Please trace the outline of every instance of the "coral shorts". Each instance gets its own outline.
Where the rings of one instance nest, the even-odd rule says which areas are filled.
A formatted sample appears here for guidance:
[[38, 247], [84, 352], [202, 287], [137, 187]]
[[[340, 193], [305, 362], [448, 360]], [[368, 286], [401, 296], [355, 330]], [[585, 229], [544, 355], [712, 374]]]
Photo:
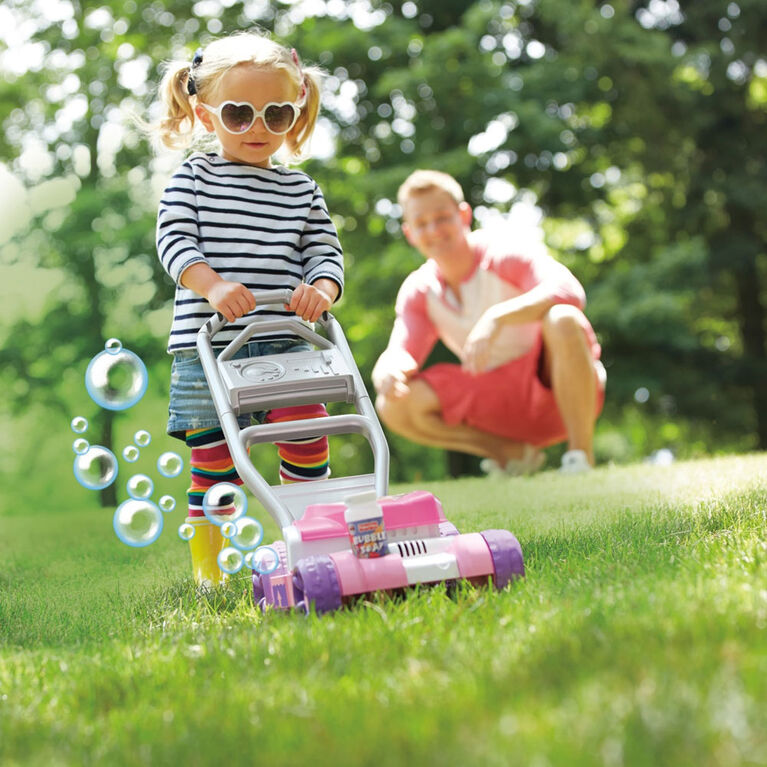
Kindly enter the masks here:
[[[417, 377], [426, 382], [435, 392], [440, 402], [442, 417], [448, 425], [466, 424], [482, 431], [541, 447], [565, 441], [567, 434], [552, 392], [539, 378], [542, 350], [542, 338], [540, 334], [536, 343], [528, 353], [488, 372], [477, 375], [469, 373], [458, 364], [439, 363], [421, 372]], [[600, 414], [604, 401], [604, 378], [602, 365], [598, 363], [600, 348], [595, 339], [591, 345], [597, 383], [596, 415]], [[593, 339], [593, 331], [589, 327], [586, 331]]]

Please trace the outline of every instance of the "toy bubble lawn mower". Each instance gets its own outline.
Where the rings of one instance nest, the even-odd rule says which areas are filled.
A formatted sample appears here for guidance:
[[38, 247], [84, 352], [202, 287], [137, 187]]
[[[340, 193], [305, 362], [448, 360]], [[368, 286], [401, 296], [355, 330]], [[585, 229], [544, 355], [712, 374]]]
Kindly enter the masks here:
[[[325, 613], [338, 609], [351, 598], [373, 592], [462, 579], [478, 583], [491, 579], [497, 590], [524, 574], [523, 556], [517, 539], [505, 529], [462, 534], [445, 518], [440, 502], [429, 492], [418, 491], [396, 496], [388, 495], [389, 451], [382, 429], [340, 324], [327, 312], [318, 320], [327, 337], [322, 336], [296, 317], [253, 320], [215, 357], [211, 339], [227, 324], [219, 313], [210, 318], [197, 333], [197, 348], [233, 463], [244, 483], [282, 529], [283, 539], [271, 545], [276, 557], [271, 573], [253, 571], [254, 598], [259, 606]], [[269, 485], [252, 464], [247, 450], [254, 444], [354, 433], [363, 435], [372, 446], [375, 473], [275, 486]], [[344, 401], [355, 406], [357, 413], [240, 427], [236, 416], [277, 407]], [[252, 358], [231, 359], [254, 334], [292, 334], [309, 342], [314, 349]], [[257, 305], [289, 304], [292, 295], [289, 289], [254, 292]]]

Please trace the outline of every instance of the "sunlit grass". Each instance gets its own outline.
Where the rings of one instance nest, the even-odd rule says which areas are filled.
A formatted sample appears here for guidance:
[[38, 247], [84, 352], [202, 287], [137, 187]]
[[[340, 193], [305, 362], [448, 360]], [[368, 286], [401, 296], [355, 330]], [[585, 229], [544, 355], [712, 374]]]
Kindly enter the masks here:
[[666, 468], [640, 466], [601, 469], [587, 477], [566, 478], [550, 473], [527, 479], [472, 479], [427, 485], [442, 501], [449, 517], [465, 531], [507, 526], [521, 539], [528, 577], [505, 592], [441, 587], [410, 592], [406, 598], [374, 597], [324, 619], [255, 611], [246, 578], [205, 596], [189, 583], [187, 553], [173, 531], [144, 552], [120, 545], [111, 531], [111, 513], [94, 508], [0, 517], [0, 764], [360, 764], [746, 765], [767, 763], [767, 573], [765, 456], [749, 456], [685, 463]]

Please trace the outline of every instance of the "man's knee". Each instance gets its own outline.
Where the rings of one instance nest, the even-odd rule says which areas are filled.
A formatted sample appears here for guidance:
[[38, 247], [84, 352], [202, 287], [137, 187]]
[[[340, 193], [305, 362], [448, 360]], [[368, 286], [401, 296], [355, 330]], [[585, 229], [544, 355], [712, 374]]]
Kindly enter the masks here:
[[542, 329], [544, 341], [547, 346], [576, 343], [585, 344], [584, 330], [585, 324], [585, 318], [580, 308], [567, 304], [557, 304], [549, 309], [542, 321]]
[[441, 409], [440, 402], [435, 392], [429, 385], [422, 381], [412, 381], [408, 387], [407, 393], [393, 397], [380, 395], [376, 398], [375, 406], [381, 420], [390, 429], [401, 432], [410, 430], [413, 426], [417, 426], [435, 413], [439, 413]]

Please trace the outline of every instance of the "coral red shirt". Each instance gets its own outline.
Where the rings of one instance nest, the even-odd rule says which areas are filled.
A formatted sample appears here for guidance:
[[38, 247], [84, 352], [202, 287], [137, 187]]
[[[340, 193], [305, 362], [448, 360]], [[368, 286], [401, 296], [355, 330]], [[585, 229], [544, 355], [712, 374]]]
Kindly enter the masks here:
[[[516, 252], [513, 245], [513, 237], [504, 237], [505, 231], [489, 233], [481, 230], [469, 234], [475, 260], [474, 268], [461, 283], [457, 294], [447, 285], [434, 261], [429, 260], [407, 277], [400, 289], [396, 303], [396, 317], [389, 346], [406, 350], [421, 366], [439, 338], [459, 358], [467, 336], [484, 311], [494, 305], [520, 295], [538, 286], [546, 286], [553, 302], [571, 304], [584, 309], [585, 290], [569, 270], [546, 253], [542, 247], [538, 252]], [[529, 323], [503, 326], [491, 349], [491, 370], [524, 355], [532, 349], [540, 332], [540, 321]]]

